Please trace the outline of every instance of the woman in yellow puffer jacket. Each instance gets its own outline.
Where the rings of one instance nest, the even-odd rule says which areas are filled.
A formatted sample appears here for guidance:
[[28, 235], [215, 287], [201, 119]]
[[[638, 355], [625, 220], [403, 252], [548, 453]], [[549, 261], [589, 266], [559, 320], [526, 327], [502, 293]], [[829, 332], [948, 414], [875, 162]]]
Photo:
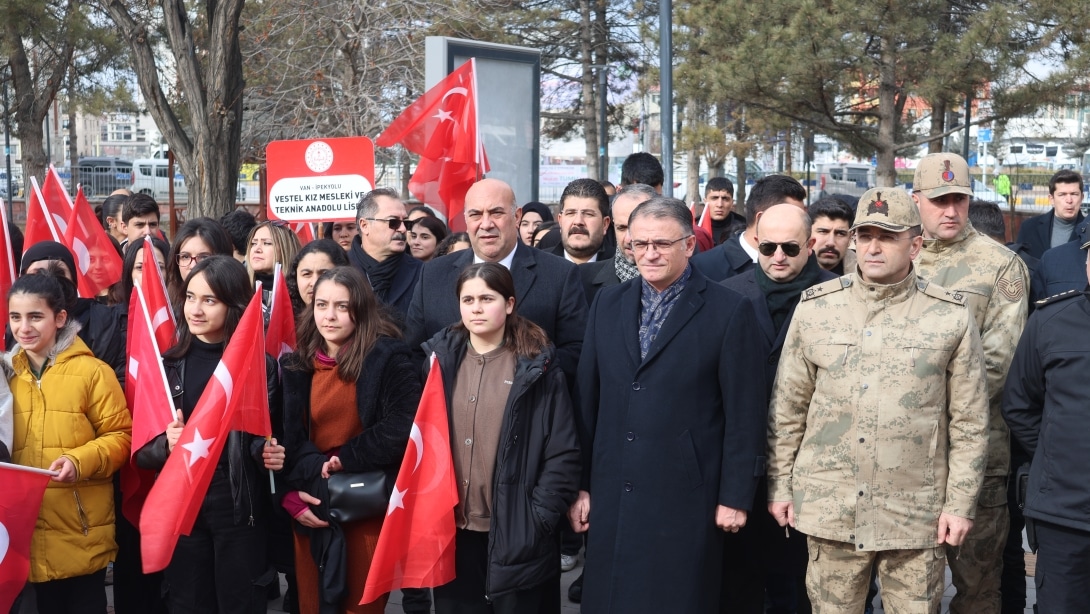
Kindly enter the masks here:
[[10, 353], [10, 386], [13, 399], [13, 463], [57, 471], [45, 494], [31, 543], [30, 580], [36, 591], [39, 613], [106, 612], [105, 571], [115, 552], [112, 474], [128, 461], [131, 442], [131, 418], [121, 389], [111, 368], [96, 358], [77, 336], [79, 324], [67, 317], [68, 296], [74, 297], [74, 288], [48, 268], [44, 273], [25, 275], [16, 280], [8, 294], [9, 323], [17, 344]]

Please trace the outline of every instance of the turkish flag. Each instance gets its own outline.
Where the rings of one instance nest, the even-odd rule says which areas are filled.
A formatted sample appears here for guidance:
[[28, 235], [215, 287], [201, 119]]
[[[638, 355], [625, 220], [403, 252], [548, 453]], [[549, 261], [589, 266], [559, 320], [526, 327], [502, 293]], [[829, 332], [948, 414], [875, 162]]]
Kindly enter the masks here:
[[400, 142], [406, 149], [419, 155], [420, 161], [409, 186], [412, 193], [428, 205], [437, 206], [445, 216], [450, 227], [456, 231], [466, 229], [461, 216], [465, 192], [476, 179], [489, 171], [489, 165], [479, 133], [475, 60], [471, 58], [406, 108], [376, 140], [378, 146], [389, 147]]
[[284, 354], [295, 350], [297, 343], [296, 339], [295, 320], [291, 300], [280, 263], [275, 266], [268, 327], [266, 332], [265, 345], [266, 353], [278, 358]]
[[264, 341], [261, 300], [259, 292], [252, 299], [229, 342], [219, 363], [196, 405], [177, 443], [149, 494], [140, 517], [144, 574], [164, 569], [170, 561], [179, 536], [190, 534], [230, 431], [239, 430], [266, 437], [271, 436], [271, 429], [266, 384]]
[[31, 189], [27, 196], [26, 211], [27, 218], [24, 245], [24, 252], [32, 246], [43, 241], [49, 241], [62, 242], [64, 232], [62, 228], [66, 228], [69, 211], [59, 209], [55, 211], [51, 210], [40, 190], [35, 177], [30, 176]]
[[[14, 253], [10, 235], [6, 204], [0, 198], [0, 226], [2, 226], [0, 249], [0, 297], [6, 297], [16, 277]], [[6, 300], [1, 300], [0, 314], [3, 318], [2, 322], [8, 322], [8, 309]], [[6, 350], [2, 337], [0, 337], [0, 351]]]
[[316, 239], [313, 224], [304, 222], [305, 223], [293, 223], [290, 225], [291, 229], [297, 236], [301, 246], [305, 245], [310, 242]]
[[0, 463], [0, 491], [3, 495], [0, 499], [0, 612], [8, 612], [24, 586], [29, 575], [31, 538], [38, 518], [43, 496], [52, 472], [5, 463]]
[[41, 191], [45, 201], [51, 210], [58, 211], [69, 210], [73, 208], [74, 204], [63, 182], [54, 166], [50, 164], [47, 170], [41, 186]]
[[[164, 279], [154, 254], [154, 247], [150, 239], [145, 237], [143, 242], [142, 271], [140, 286], [147, 305], [147, 312], [150, 316], [155, 341], [160, 354], [173, 346], [176, 329], [175, 317], [168, 298]], [[130, 331], [132, 313], [130, 308]], [[164, 258], [169, 254], [163, 254]]]
[[458, 501], [458, 492], [451, 455], [446, 402], [440, 368], [433, 355], [431, 367], [413, 426], [403, 462], [399, 472], [377, 543], [361, 602], [368, 603], [395, 589], [433, 587], [448, 583], [455, 578], [455, 529], [454, 509]]
[[95, 298], [101, 292], [121, 280], [123, 264], [121, 257], [113, 245], [83, 193], [82, 188], [78, 188], [75, 205], [71, 208], [64, 237], [64, 243], [70, 250], [75, 258], [77, 270], [76, 274], [80, 296], [87, 298]]
[[[155, 338], [150, 310], [140, 286], [134, 286], [129, 304], [127, 336], [127, 366], [125, 388], [126, 401], [132, 415], [132, 436], [131, 457], [145, 445], [159, 435], [174, 419], [173, 402]], [[139, 524], [140, 512], [154, 481], [154, 471], [139, 469], [130, 457], [130, 462], [121, 468], [122, 512], [135, 527]]]

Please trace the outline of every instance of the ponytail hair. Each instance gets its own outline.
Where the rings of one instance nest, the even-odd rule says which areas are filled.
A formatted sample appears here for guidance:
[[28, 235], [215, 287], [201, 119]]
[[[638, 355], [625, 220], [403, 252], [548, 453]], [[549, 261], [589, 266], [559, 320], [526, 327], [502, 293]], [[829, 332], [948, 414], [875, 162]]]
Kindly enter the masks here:
[[[504, 342], [511, 347], [516, 356], [523, 358], [535, 358], [549, 345], [549, 339], [542, 328], [529, 320], [518, 315], [516, 303], [515, 310], [505, 319]], [[461, 272], [456, 285], [456, 296], [460, 296], [461, 289], [468, 280], [481, 279], [488, 288], [500, 294], [505, 302], [516, 298], [513, 278], [509, 270], [501, 264], [486, 262], [469, 265]], [[458, 322], [453, 329], [468, 334], [463, 322]]]

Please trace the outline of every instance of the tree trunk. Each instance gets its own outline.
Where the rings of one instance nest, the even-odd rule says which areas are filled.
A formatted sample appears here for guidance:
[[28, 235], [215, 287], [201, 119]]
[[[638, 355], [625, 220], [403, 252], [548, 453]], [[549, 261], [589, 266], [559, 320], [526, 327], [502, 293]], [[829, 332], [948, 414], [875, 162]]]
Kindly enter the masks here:
[[793, 160], [792, 149], [794, 134], [793, 125], [789, 125], [785, 130], [784, 169], [785, 174], [790, 175], [793, 171]]
[[[589, 175], [593, 177], [597, 176], [609, 180], [609, 142], [608, 119], [608, 86], [602, 87], [603, 82], [600, 77], [596, 82], [595, 99], [595, 134], [605, 134], [605, 140], [598, 144], [599, 153], [598, 158], [605, 160], [605, 168], [599, 169], [600, 175]], [[608, 83], [608, 68], [601, 68], [609, 65], [608, 52], [609, 33], [607, 19], [607, 0], [599, 0], [595, 3], [594, 46], [594, 52], [595, 64], [599, 66], [597, 70], [606, 71], [606, 83]], [[604, 128], [601, 124], [603, 116], [607, 118], [607, 122]]]
[[879, 123], [878, 128], [876, 185], [882, 187], [893, 187], [896, 183], [895, 156], [895, 139], [896, 129], [899, 119], [896, 109], [895, 57], [887, 41], [881, 40], [878, 93], [879, 101], [878, 105]]
[[76, 107], [73, 94], [76, 90], [77, 84], [77, 77], [75, 67], [71, 66], [69, 70], [69, 92], [67, 108], [69, 144], [68, 151], [70, 174], [69, 192], [74, 194], [79, 181], [78, 160], [78, 139], [79, 133], [76, 122], [77, 118]]
[[580, 0], [579, 4], [580, 12], [580, 49], [583, 122], [583, 129], [585, 144], [585, 153], [587, 172], [587, 177], [595, 178], [599, 177], [598, 170], [598, 135], [595, 98], [595, 69], [593, 69], [592, 40], [593, 25], [591, 21], [590, 0]]
[[[736, 148], [735, 152], [736, 174], [737, 182], [735, 186], [735, 202], [744, 204], [746, 196], [746, 150], [741, 148]], [[742, 207], [742, 212], [744, 216], [744, 207]]]
[[684, 117], [680, 118], [687, 127], [688, 137], [680, 142], [688, 142], [687, 150], [683, 154], [686, 158], [686, 178], [685, 193], [688, 205], [701, 201], [701, 195], [699, 191], [699, 174], [701, 158], [700, 151], [696, 134], [705, 118], [701, 104], [695, 98], [690, 98], [684, 109]]
[[[32, 176], [41, 182], [49, 162], [45, 150], [43, 123], [50, 105], [63, 81], [72, 57], [72, 45], [64, 41], [54, 41], [58, 46], [57, 54], [44, 66], [37, 62], [35, 75], [23, 42], [22, 33], [16, 31], [13, 22], [9, 20], [4, 29], [4, 36], [11, 42], [9, 61], [13, 91], [14, 106], [11, 110], [16, 124], [14, 132], [20, 142], [25, 187], [24, 194], [29, 187], [29, 180]], [[36, 83], [44, 84], [41, 90], [37, 89]]]
[[[231, 210], [235, 202], [240, 161], [243, 79], [238, 29], [243, 0], [222, 0], [202, 5], [206, 12], [195, 23], [189, 20], [190, 13], [183, 0], [162, 0], [166, 42], [173, 56], [172, 77], [162, 75], [163, 80], [176, 78], [184, 105], [189, 119], [189, 134], [160, 84], [159, 63], [154, 53], [149, 32], [159, 29], [151, 24], [138, 22], [123, 0], [111, 0], [107, 6], [108, 11], [132, 49], [134, 67], [145, 103], [173, 153], [189, 187], [187, 218], [205, 216], [217, 218]], [[204, 28], [201, 48], [195, 44], [193, 30], [199, 27]]]
[[942, 134], [945, 130], [945, 120], [947, 105], [946, 99], [938, 99], [932, 103], [931, 117], [929, 131], [929, 136], [933, 138], [928, 144], [928, 153], [941, 153], [943, 144]]

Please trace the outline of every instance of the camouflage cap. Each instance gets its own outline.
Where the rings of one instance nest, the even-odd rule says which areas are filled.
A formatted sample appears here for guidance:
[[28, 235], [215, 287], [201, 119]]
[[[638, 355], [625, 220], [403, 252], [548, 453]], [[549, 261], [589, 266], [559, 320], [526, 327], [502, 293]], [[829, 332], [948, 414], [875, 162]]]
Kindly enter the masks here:
[[972, 196], [972, 185], [968, 165], [962, 156], [952, 153], [936, 153], [925, 156], [918, 164], [915, 170], [913, 181], [913, 190], [923, 192], [928, 199], [935, 199], [950, 193], [964, 194]]
[[852, 231], [862, 226], [874, 226], [899, 233], [922, 224], [917, 207], [904, 189], [894, 187], [870, 189], [861, 196], [858, 202], [855, 219]]

